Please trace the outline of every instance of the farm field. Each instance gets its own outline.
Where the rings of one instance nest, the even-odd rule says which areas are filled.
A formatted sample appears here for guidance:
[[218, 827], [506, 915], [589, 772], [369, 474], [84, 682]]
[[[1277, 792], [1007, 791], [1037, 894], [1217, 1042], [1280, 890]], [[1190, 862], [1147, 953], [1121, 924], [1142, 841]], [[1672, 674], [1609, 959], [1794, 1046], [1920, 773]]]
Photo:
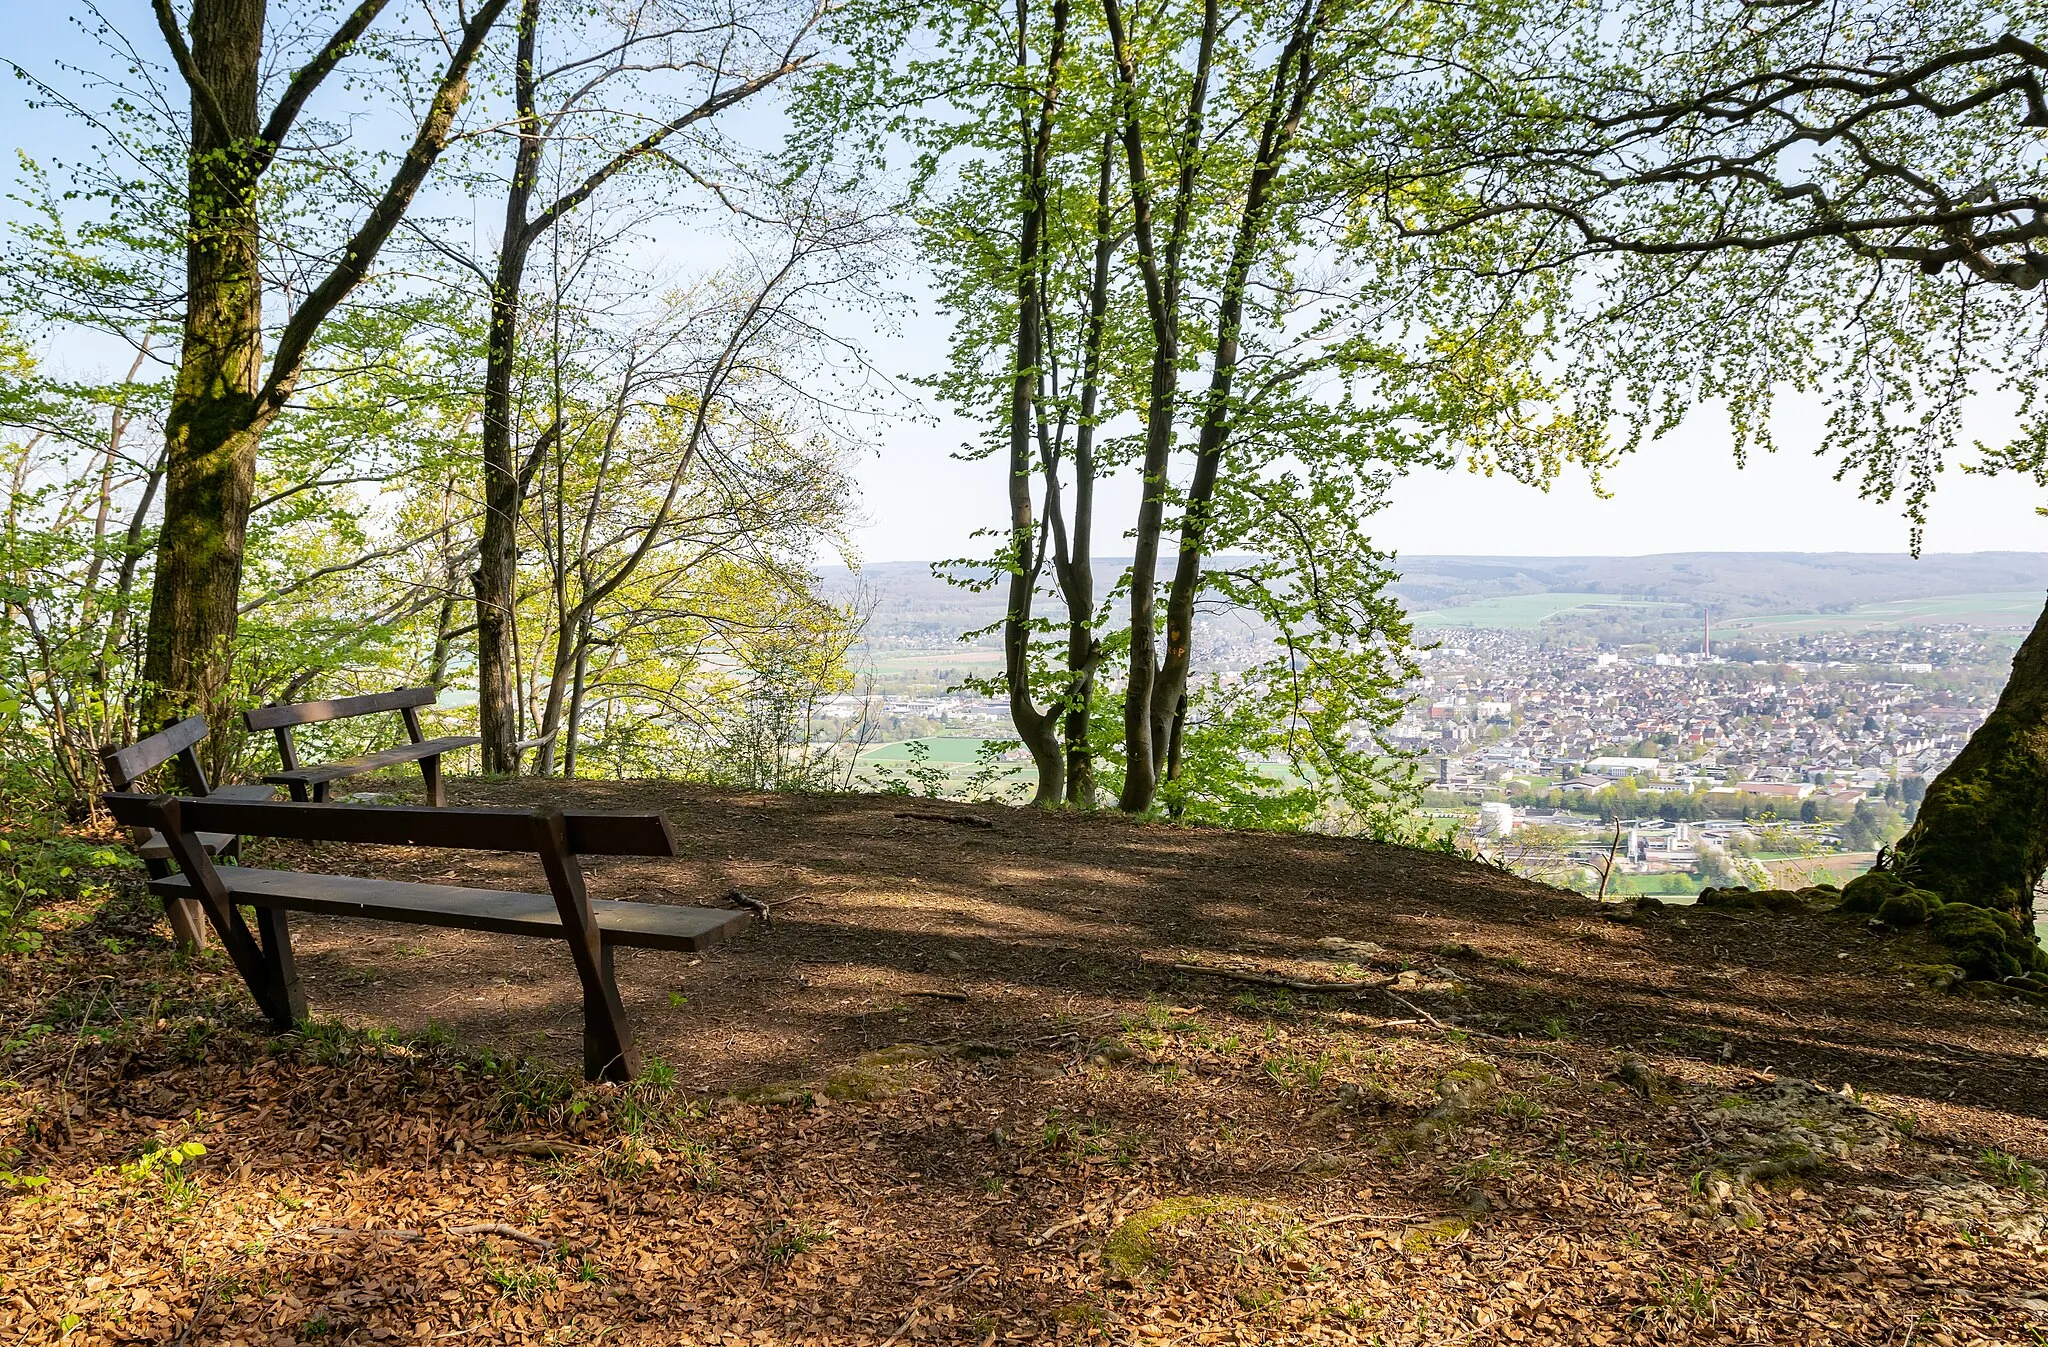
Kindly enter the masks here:
[[1955, 595], [1860, 605], [1843, 613], [1790, 613], [1732, 619], [1718, 626], [1725, 632], [1741, 631], [1760, 635], [1789, 636], [1948, 624], [2025, 629], [2040, 615], [2044, 596], [2038, 591], [2028, 590]]
[[873, 656], [866, 662], [879, 674], [897, 674], [928, 673], [934, 670], [955, 669], [980, 672], [997, 670], [1002, 666], [1003, 654], [999, 649], [962, 647], [947, 650], [902, 651], [890, 654]]
[[924, 760], [939, 766], [973, 765], [983, 744], [991, 742], [1011, 742], [1006, 739], [986, 739], [976, 736], [936, 736], [926, 738], [905, 740], [871, 746], [861, 754], [861, 762], [905, 763], [917, 760], [920, 755], [913, 745], [922, 746]]
[[1033, 771], [1028, 761], [996, 762], [992, 776], [977, 758], [983, 743], [1015, 744], [1013, 739], [972, 736], [935, 736], [873, 745], [858, 756], [858, 777], [872, 788], [906, 786], [915, 794], [935, 794], [958, 799], [979, 794], [1009, 794], [1019, 790], [1028, 796]]
[[1530, 630], [1561, 614], [1597, 608], [1654, 608], [1670, 606], [1662, 601], [1622, 599], [1610, 594], [1565, 592], [1516, 595], [1484, 599], [1447, 609], [1418, 612], [1412, 616], [1417, 628], [1459, 627], [1514, 630]]

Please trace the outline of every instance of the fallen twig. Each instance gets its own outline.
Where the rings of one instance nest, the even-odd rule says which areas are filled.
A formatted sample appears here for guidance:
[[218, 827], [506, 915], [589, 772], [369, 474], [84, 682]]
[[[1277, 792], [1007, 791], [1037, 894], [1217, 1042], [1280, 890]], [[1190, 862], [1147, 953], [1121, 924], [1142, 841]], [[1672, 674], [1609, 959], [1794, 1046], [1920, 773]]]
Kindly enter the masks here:
[[114, 980], [111, 976], [102, 976], [95, 979], [80, 1025], [59, 1077], [59, 1091], [68, 1096], [69, 1076], [91, 1019], [101, 988]]
[[182, 1347], [209, 1307], [215, 1289], [209, 1284], [202, 1292], [195, 1306], [192, 1316], [187, 1319], [171, 1342], [169, 1347]]
[[[391, 1239], [406, 1243], [416, 1243], [425, 1240], [428, 1231], [396, 1227], [348, 1227], [323, 1225], [303, 1227], [293, 1234], [343, 1237]], [[523, 1243], [542, 1250], [553, 1252], [555, 1245], [516, 1227], [499, 1222], [440, 1226], [443, 1233], [453, 1236], [493, 1235]]]
[[1236, 970], [1197, 963], [1172, 963], [1164, 966], [1170, 971], [1200, 974], [1246, 982], [1308, 992], [1331, 993], [1348, 993], [1385, 987], [1395, 980], [1393, 976], [1349, 982], [1329, 982], [1289, 978], [1274, 974]]
[[426, 1237], [423, 1231], [403, 1228], [383, 1227], [366, 1227], [312, 1226], [302, 1228], [293, 1234], [369, 1238], [387, 1238], [409, 1243], [420, 1242]]
[[509, 1154], [543, 1158], [557, 1158], [570, 1155], [588, 1155], [596, 1152], [597, 1148], [583, 1144], [541, 1140], [517, 1140], [508, 1142], [485, 1144], [475, 1148], [481, 1155], [498, 1155]]
[[545, 1240], [512, 1226], [501, 1223], [481, 1223], [456, 1226], [443, 1226], [444, 1232], [453, 1235], [494, 1235], [526, 1244], [544, 1250], [552, 1251], [554, 1247]]
[[1351, 1222], [1379, 1222], [1398, 1223], [1418, 1219], [1418, 1214], [1384, 1215], [1361, 1212], [1352, 1212], [1320, 1219], [1301, 1227], [1304, 1232]]
[[1404, 1006], [1433, 1026], [1446, 1032], [1457, 1032], [1471, 1037], [1506, 1043], [1520, 1043], [1519, 1039], [1461, 1026], [1449, 1025], [1397, 994], [1387, 991], [1388, 998]]
[[986, 1268], [977, 1267], [948, 1285], [928, 1291], [914, 1301], [905, 1319], [889, 1337], [883, 1340], [879, 1347], [892, 1347], [912, 1326], [918, 1313], [936, 1296], [962, 1288], [981, 1274]]
[[934, 990], [913, 990], [904, 994], [911, 997], [941, 1000], [952, 1002], [967, 1002], [970, 998], [966, 993], [956, 991]]
[[1043, 1244], [1054, 1235], [1085, 1224], [1101, 1214], [1105, 1208], [1097, 1207], [1056, 1223], [1048, 1227], [1028, 1243], [1035, 1246]]
[[909, 819], [958, 825], [984, 829], [991, 829], [995, 826], [991, 820], [976, 815], [954, 814], [932, 811], [907, 810], [895, 812], [895, 817]]

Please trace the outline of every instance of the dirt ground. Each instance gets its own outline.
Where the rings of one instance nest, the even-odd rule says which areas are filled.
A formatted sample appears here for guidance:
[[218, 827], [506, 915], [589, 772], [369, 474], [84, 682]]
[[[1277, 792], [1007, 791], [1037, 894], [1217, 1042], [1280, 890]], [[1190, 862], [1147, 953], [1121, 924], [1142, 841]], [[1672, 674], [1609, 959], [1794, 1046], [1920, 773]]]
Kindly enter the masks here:
[[[593, 897], [725, 906], [734, 891], [771, 908], [771, 922], [701, 956], [622, 950], [618, 977], [650, 1069], [632, 1088], [577, 1086], [581, 1005], [566, 950], [549, 942], [323, 918], [293, 919], [315, 1026], [273, 1039], [217, 956], [181, 961], [138, 897], [53, 908], [42, 949], [0, 960], [8, 1037], [0, 1130], [0, 1341], [824, 1343], [1003, 1342], [2048, 1342], [2048, 1013], [2010, 1001], [1935, 993], [1899, 970], [1928, 956], [1844, 916], [1615, 911], [1456, 857], [1325, 837], [1239, 833], [888, 797], [756, 796], [667, 783], [455, 782], [450, 802], [667, 811], [683, 844], [678, 860], [592, 860]], [[527, 858], [261, 843], [249, 862], [485, 886], [544, 888]]]

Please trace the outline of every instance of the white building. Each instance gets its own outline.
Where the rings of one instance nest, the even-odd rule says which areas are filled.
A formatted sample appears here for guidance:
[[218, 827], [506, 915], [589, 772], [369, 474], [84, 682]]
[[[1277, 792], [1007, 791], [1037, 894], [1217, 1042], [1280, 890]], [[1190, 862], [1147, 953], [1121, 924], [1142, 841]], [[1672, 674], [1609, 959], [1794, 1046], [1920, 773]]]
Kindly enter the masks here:
[[1657, 773], [1659, 760], [1655, 758], [1607, 756], [1594, 758], [1585, 763], [1583, 770], [1588, 774], [1596, 774], [1616, 778], [1631, 776], [1644, 777], [1654, 777]]

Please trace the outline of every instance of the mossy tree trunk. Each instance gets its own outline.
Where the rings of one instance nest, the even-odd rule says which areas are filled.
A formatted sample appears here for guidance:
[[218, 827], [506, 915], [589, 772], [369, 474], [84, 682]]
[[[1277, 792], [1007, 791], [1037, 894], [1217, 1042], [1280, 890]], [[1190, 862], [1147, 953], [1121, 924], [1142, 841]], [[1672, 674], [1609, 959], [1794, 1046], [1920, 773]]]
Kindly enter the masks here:
[[187, 299], [180, 366], [168, 413], [165, 507], [145, 649], [143, 729], [147, 730], [198, 709], [218, 714], [226, 688], [259, 436], [258, 398], [263, 375], [257, 174], [258, 100], [265, 8], [261, 0], [209, 0], [192, 11], [190, 57], [202, 86], [193, 89], [192, 148], [188, 163]]
[[358, 42], [390, 0], [358, 0], [323, 46], [292, 74], [266, 119], [258, 111], [265, 67], [266, 0], [194, 0], [188, 41], [169, 0], [151, 7], [190, 97], [192, 136], [188, 158], [187, 289], [179, 369], [167, 412], [164, 511], [144, 654], [142, 726], [146, 731], [199, 709], [225, 719], [238, 619], [238, 597], [261, 436], [291, 397], [317, 331], [339, 304], [360, 284], [440, 154], [468, 90], [467, 73], [508, 0], [484, 0], [463, 26], [409, 149], [322, 279], [299, 291], [264, 366], [261, 183], [309, 99]]
[[1995, 709], [1958, 756], [1930, 785], [1914, 825], [1894, 848], [1890, 869], [1906, 882], [1940, 894], [1944, 901], [2008, 913], [2031, 933], [2034, 887], [2048, 868], [2048, 610], [2044, 612], [2015, 657], [2011, 676]]

